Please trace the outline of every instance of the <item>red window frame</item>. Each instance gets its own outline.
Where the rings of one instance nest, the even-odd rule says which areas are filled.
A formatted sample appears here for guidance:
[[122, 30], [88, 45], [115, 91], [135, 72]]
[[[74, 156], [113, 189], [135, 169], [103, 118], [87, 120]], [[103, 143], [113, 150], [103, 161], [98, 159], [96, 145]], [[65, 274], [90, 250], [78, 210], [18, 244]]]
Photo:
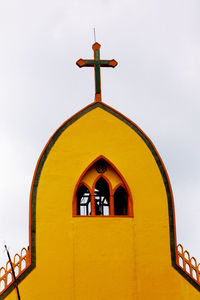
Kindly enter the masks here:
[[[129, 188], [124, 178], [114, 165], [103, 156], [100, 156], [94, 160], [85, 170], [80, 177], [77, 183], [74, 191], [73, 202], [73, 216], [76, 217], [133, 217], [133, 205], [131, 193]], [[102, 174], [98, 175], [95, 179], [93, 184], [91, 188], [87, 183], [86, 183], [82, 180], [84, 176], [95, 163], [100, 159], [104, 159], [106, 163], [112, 167], [112, 168], [117, 174], [120, 177], [121, 181], [118, 185], [113, 188], [111, 183], [109, 179], [106, 175]], [[94, 192], [97, 181], [101, 178], [103, 178], [108, 184], [110, 196], [109, 203], [109, 215], [96, 215], [95, 208], [95, 192]], [[78, 189], [83, 185], [89, 190], [91, 199], [91, 215], [83, 215], [77, 214], [77, 193]], [[120, 186], [124, 188], [127, 194], [127, 214], [125, 215], [115, 215], [114, 202], [114, 196], [115, 192]]]

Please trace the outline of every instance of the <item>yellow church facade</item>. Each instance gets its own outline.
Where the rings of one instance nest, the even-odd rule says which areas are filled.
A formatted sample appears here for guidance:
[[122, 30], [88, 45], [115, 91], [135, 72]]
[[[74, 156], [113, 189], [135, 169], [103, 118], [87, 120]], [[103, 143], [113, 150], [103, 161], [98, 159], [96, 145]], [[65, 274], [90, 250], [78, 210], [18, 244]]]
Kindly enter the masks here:
[[200, 295], [199, 270], [195, 259], [189, 257], [187, 252], [184, 252], [181, 246], [177, 247], [173, 195], [166, 169], [154, 145], [138, 126], [121, 114], [101, 101], [99, 95], [94, 102], [63, 123], [49, 140], [40, 157], [35, 171], [30, 194], [29, 249], [24, 249], [20, 255], [15, 256], [13, 264], [16, 274], [16, 281], [14, 281], [10, 265], [0, 269], [1, 299], [17, 300], [16, 286], [19, 290], [21, 299], [38, 300], [46, 299], [73, 300], [132, 300], [199, 299]]

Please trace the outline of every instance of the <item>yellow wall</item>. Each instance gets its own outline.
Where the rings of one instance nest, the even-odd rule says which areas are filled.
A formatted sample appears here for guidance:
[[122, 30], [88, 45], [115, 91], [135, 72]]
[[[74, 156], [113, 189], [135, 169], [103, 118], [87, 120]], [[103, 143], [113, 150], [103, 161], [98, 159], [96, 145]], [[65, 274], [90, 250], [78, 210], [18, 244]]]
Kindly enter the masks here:
[[[171, 265], [170, 243], [169, 236], [169, 222], [166, 192], [161, 174], [151, 152], [139, 135], [122, 121], [100, 108], [96, 108], [83, 116], [64, 131], [52, 148], [43, 167], [38, 187], [36, 213], [36, 267], [19, 285], [21, 299], [34, 300], [45, 299], [74, 300], [131, 300], [135, 299], [148, 300], [199, 299], [200, 295], [198, 291], [183, 278]], [[124, 177], [131, 191], [133, 202], [134, 218], [110, 217], [93, 218], [89, 217], [72, 217], [72, 201], [75, 186], [80, 176], [90, 163], [100, 155], [103, 155], [114, 164]], [[11, 300], [16, 299], [16, 292], [14, 291], [6, 298]]]

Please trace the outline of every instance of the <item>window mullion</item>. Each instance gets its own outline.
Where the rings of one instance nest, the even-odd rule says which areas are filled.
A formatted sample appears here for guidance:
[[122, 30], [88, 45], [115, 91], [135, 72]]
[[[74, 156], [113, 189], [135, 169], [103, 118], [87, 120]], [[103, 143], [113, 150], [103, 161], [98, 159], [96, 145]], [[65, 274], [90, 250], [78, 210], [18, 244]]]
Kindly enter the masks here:
[[94, 216], [96, 215], [95, 208], [95, 196], [93, 193], [91, 196], [91, 215]]
[[110, 193], [110, 215], [113, 216], [114, 216], [115, 212], [114, 214], [114, 195], [113, 194], [111, 195]]

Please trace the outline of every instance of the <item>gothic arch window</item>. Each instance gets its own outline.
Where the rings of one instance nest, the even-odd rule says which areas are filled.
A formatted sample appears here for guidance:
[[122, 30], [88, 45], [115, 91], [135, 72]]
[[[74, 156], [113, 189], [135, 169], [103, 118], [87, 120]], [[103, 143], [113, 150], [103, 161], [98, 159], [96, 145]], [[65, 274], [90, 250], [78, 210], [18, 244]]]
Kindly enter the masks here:
[[121, 186], [119, 186], [116, 190], [114, 194], [114, 207], [115, 215], [127, 215], [128, 213], [128, 195], [125, 189]]
[[104, 178], [100, 177], [100, 178], [96, 183], [94, 192], [95, 200], [95, 214], [98, 215], [109, 215], [109, 209], [110, 203], [109, 205], [110, 199], [110, 195], [109, 186], [107, 182]]
[[81, 185], [78, 189], [76, 194], [77, 202], [77, 215], [91, 215], [91, 196], [89, 190], [85, 185]]
[[102, 216], [112, 217], [116, 216], [133, 217], [133, 211], [131, 194], [128, 186], [124, 179], [117, 169], [107, 160], [102, 156], [97, 159], [84, 171], [79, 180], [76, 186], [74, 194], [73, 207], [73, 216], [89, 216], [93, 217]]

